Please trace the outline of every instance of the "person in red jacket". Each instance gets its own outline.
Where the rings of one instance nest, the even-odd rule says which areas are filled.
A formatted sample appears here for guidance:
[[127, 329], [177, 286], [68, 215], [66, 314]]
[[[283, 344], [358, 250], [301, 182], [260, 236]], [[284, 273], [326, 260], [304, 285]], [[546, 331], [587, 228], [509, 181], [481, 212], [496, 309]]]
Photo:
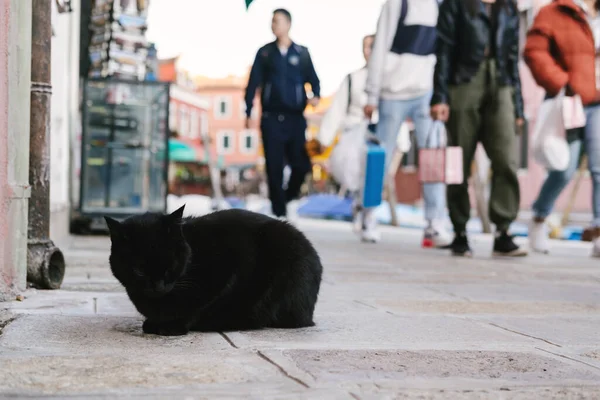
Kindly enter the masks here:
[[571, 148], [570, 166], [564, 171], [550, 171], [533, 206], [534, 215], [529, 234], [531, 250], [547, 253], [549, 249], [545, 220], [551, 212], [557, 198], [571, 179], [578, 167], [583, 145], [587, 154], [593, 185], [593, 206], [595, 239], [593, 255], [600, 258], [600, 186], [600, 94], [600, 64], [598, 63], [600, 51], [600, 0], [556, 0], [541, 9], [528, 33], [524, 51], [524, 58], [535, 80], [547, 93], [547, 97], [554, 97], [564, 88], [567, 96], [575, 94], [580, 96], [585, 107], [586, 127], [567, 131], [567, 140]]

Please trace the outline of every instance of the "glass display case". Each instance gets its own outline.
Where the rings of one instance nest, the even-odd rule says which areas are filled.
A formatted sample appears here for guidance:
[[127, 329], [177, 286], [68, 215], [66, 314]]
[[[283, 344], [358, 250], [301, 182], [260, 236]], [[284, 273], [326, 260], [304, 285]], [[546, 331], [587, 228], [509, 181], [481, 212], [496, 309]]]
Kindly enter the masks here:
[[85, 230], [96, 224], [104, 225], [103, 216], [107, 215], [116, 218], [152, 211], [161, 212], [166, 211], [168, 167], [168, 137], [169, 83], [88, 79], [83, 83], [80, 191], [78, 208], [72, 215], [72, 231]]

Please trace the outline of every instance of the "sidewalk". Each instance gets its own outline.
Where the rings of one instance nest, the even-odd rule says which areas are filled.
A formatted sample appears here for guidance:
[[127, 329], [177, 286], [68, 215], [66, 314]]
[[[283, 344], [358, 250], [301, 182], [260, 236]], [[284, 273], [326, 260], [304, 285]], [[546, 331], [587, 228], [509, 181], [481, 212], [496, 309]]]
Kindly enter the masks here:
[[17, 317], [2, 329], [7, 313], [0, 310], [0, 397], [113, 399], [117, 398], [214, 399], [248, 398], [263, 399], [565, 399], [600, 398], [600, 261], [588, 258], [589, 244], [557, 242], [552, 256], [535, 255], [525, 259], [491, 260], [491, 238], [483, 236], [473, 237], [476, 257], [470, 260], [449, 257], [446, 253], [420, 249], [420, 231], [384, 228], [384, 241], [377, 245], [360, 244], [350, 232], [349, 224], [323, 221], [301, 221], [301, 227], [315, 243], [324, 260], [325, 272], [314, 328], [293, 331], [273, 330], [219, 334], [193, 334], [183, 337], [169, 338], [141, 334], [141, 320], [107, 267], [109, 240], [103, 237], [75, 237], [63, 249], [69, 264], [63, 290], [51, 292], [30, 291], [24, 301], [1, 305]]

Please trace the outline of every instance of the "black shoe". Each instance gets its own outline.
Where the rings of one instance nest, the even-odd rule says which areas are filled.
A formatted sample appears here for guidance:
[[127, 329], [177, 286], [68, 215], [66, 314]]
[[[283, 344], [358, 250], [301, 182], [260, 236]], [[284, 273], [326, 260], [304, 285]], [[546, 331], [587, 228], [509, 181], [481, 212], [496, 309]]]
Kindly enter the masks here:
[[494, 243], [493, 256], [506, 257], [522, 257], [528, 254], [527, 250], [517, 245], [514, 241], [514, 237], [507, 234], [507, 232], [498, 232], [496, 236]]
[[453, 241], [449, 246], [451, 251], [454, 256], [468, 257], [472, 257], [472, 251], [469, 245], [467, 236], [465, 232], [457, 233]]

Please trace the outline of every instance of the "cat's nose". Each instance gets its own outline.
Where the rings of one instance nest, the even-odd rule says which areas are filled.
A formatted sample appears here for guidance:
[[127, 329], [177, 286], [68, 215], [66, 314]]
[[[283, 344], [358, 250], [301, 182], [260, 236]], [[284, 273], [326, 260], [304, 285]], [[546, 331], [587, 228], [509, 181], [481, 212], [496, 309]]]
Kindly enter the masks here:
[[165, 291], [165, 285], [163, 281], [160, 281], [155, 283], [155, 291], [161, 293]]

